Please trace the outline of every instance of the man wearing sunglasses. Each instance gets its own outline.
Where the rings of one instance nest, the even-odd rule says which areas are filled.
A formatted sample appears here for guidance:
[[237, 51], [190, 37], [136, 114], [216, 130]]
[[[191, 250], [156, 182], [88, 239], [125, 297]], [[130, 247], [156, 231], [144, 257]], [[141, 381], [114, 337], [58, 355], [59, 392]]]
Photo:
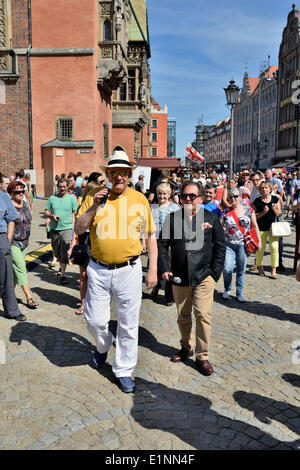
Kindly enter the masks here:
[[[225, 257], [225, 241], [224, 232], [217, 215], [204, 209], [201, 205], [203, 201], [204, 189], [200, 183], [192, 181], [187, 181], [182, 185], [181, 193], [182, 209], [168, 215], [162, 228], [158, 242], [159, 251], [158, 264], [158, 270], [164, 280], [171, 280], [176, 277], [181, 279], [180, 284], [173, 284], [173, 293], [178, 313], [178, 324], [181, 337], [181, 349], [172, 358], [172, 362], [179, 362], [194, 355], [192, 333], [192, 312], [193, 308], [196, 321], [196, 339], [195, 350], [196, 366], [202, 375], [211, 375], [214, 370], [208, 359], [210, 341], [212, 306], [215, 283], [220, 278], [223, 268]], [[168, 255], [169, 246], [171, 250], [171, 267], [169, 266]]]
[[109, 329], [110, 311], [112, 297], [116, 298], [116, 305], [118, 320], [115, 357], [112, 369], [121, 390], [126, 393], [133, 392], [135, 387], [131, 377], [137, 361], [138, 341], [138, 330], [139, 314], [142, 296], [142, 268], [139, 256], [142, 251], [140, 240], [141, 229], [145, 236], [147, 249], [149, 257], [149, 268], [146, 278], [146, 285], [150, 290], [157, 284], [157, 246], [155, 234], [156, 228], [151, 213], [149, 204], [144, 195], [127, 186], [132, 175], [132, 168], [127, 155], [123, 150], [115, 150], [110, 157], [106, 170], [106, 175], [111, 185], [110, 192], [107, 187], [92, 190], [86, 197], [79, 210], [75, 226], [75, 232], [79, 235], [90, 228], [91, 251], [91, 260], [87, 268], [88, 284], [84, 310], [88, 328], [96, 343], [96, 352], [93, 360], [96, 367], [100, 367], [104, 365], [111, 345], [114, 339]]

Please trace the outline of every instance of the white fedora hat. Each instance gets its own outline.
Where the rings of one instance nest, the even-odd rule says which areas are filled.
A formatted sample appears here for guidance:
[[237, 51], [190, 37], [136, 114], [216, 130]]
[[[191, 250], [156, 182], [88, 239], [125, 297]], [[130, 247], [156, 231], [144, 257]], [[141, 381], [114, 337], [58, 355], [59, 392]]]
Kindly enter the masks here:
[[107, 166], [102, 168], [128, 168], [132, 169], [134, 168], [131, 163], [130, 164], [129, 158], [125, 151], [121, 150], [114, 150], [108, 160]]

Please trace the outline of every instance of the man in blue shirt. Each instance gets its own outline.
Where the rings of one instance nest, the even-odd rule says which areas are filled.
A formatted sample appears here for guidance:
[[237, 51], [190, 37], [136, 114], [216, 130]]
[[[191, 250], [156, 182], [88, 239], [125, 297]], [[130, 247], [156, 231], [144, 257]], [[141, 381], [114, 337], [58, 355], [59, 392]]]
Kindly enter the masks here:
[[207, 183], [205, 187], [205, 192], [203, 202], [201, 205], [203, 208], [218, 215], [219, 218], [221, 215], [221, 211], [219, 207], [215, 204], [214, 199], [216, 195], [216, 188], [215, 188], [213, 183]]
[[25, 321], [26, 317], [20, 311], [16, 299], [13, 280], [13, 268], [11, 250], [11, 241], [14, 231], [14, 221], [18, 219], [19, 215], [8, 195], [4, 192], [0, 190], [0, 267], [1, 265], [0, 274], [0, 293], [6, 318], [13, 319], [19, 321]]
[[272, 176], [272, 171], [271, 169], [267, 169], [266, 171], [265, 169], [265, 181], [270, 182], [273, 186], [273, 184], [277, 184], [278, 186], [278, 192], [279, 194], [282, 193], [283, 190], [281, 180]]

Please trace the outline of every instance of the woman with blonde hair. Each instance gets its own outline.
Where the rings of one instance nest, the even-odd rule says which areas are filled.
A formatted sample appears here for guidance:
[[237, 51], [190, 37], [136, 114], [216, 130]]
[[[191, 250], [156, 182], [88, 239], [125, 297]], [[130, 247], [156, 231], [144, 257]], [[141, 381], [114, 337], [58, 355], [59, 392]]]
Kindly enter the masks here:
[[[170, 213], [174, 212], [180, 208], [180, 206], [171, 200], [172, 194], [172, 189], [170, 183], [160, 183], [156, 188], [156, 192], [158, 201], [158, 205], [156, 204], [151, 206], [151, 210], [153, 217], [157, 230], [157, 239], [161, 230], [166, 217]], [[170, 306], [174, 303], [174, 300], [172, 290], [172, 283], [169, 281], [165, 281], [165, 305]], [[153, 289], [151, 296], [153, 300], [157, 297], [159, 290], [161, 286], [161, 281], [162, 280], [158, 279], [158, 283]]]
[[261, 236], [262, 244], [261, 249], [256, 252], [256, 263], [260, 276], [265, 276], [264, 270], [262, 264], [267, 240], [269, 240], [269, 244], [271, 256], [271, 279], [277, 279], [276, 274], [276, 269], [279, 265], [279, 237], [270, 236], [270, 231], [272, 223], [275, 222], [276, 218], [281, 216], [282, 212], [280, 202], [278, 196], [272, 195], [273, 188], [271, 183], [264, 181], [260, 184], [259, 189], [261, 196], [254, 201], [253, 205], [255, 208], [257, 221]]

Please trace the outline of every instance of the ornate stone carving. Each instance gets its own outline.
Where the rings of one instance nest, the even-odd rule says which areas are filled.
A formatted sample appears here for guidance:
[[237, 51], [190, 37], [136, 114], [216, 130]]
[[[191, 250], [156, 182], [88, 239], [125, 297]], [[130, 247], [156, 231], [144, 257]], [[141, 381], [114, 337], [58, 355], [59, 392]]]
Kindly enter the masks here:
[[98, 67], [99, 71], [98, 80], [98, 84], [110, 95], [114, 89], [115, 90], [119, 87], [121, 83], [125, 82], [127, 78], [127, 74], [126, 69], [121, 61], [104, 59], [104, 60], [99, 62]]
[[101, 3], [101, 16], [104, 17], [109, 17], [110, 19], [111, 13], [111, 3], [109, 2], [110, 3], [104, 2], [106, 3]]
[[129, 46], [128, 51], [128, 63], [133, 64], [140, 64], [142, 56], [141, 55], [141, 48], [138, 46]]
[[140, 100], [142, 104], [146, 104], [147, 96], [147, 94], [146, 85], [144, 81], [142, 81], [140, 85]]
[[[7, 48], [7, 21], [6, 4], [6, 0], [0, 0], [0, 48]], [[9, 56], [7, 55], [3, 55], [1, 56], [0, 57], [0, 72], [4, 72], [9, 70]]]
[[121, 0], [115, 0], [115, 27], [116, 31], [121, 31], [122, 25], [122, 20], [123, 22], [122, 15], [122, 4]]
[[104, 58], [112, 58], [113, 56], [113, 51], [111, 46], [102, 46], [101, 49], [101, 57]]

